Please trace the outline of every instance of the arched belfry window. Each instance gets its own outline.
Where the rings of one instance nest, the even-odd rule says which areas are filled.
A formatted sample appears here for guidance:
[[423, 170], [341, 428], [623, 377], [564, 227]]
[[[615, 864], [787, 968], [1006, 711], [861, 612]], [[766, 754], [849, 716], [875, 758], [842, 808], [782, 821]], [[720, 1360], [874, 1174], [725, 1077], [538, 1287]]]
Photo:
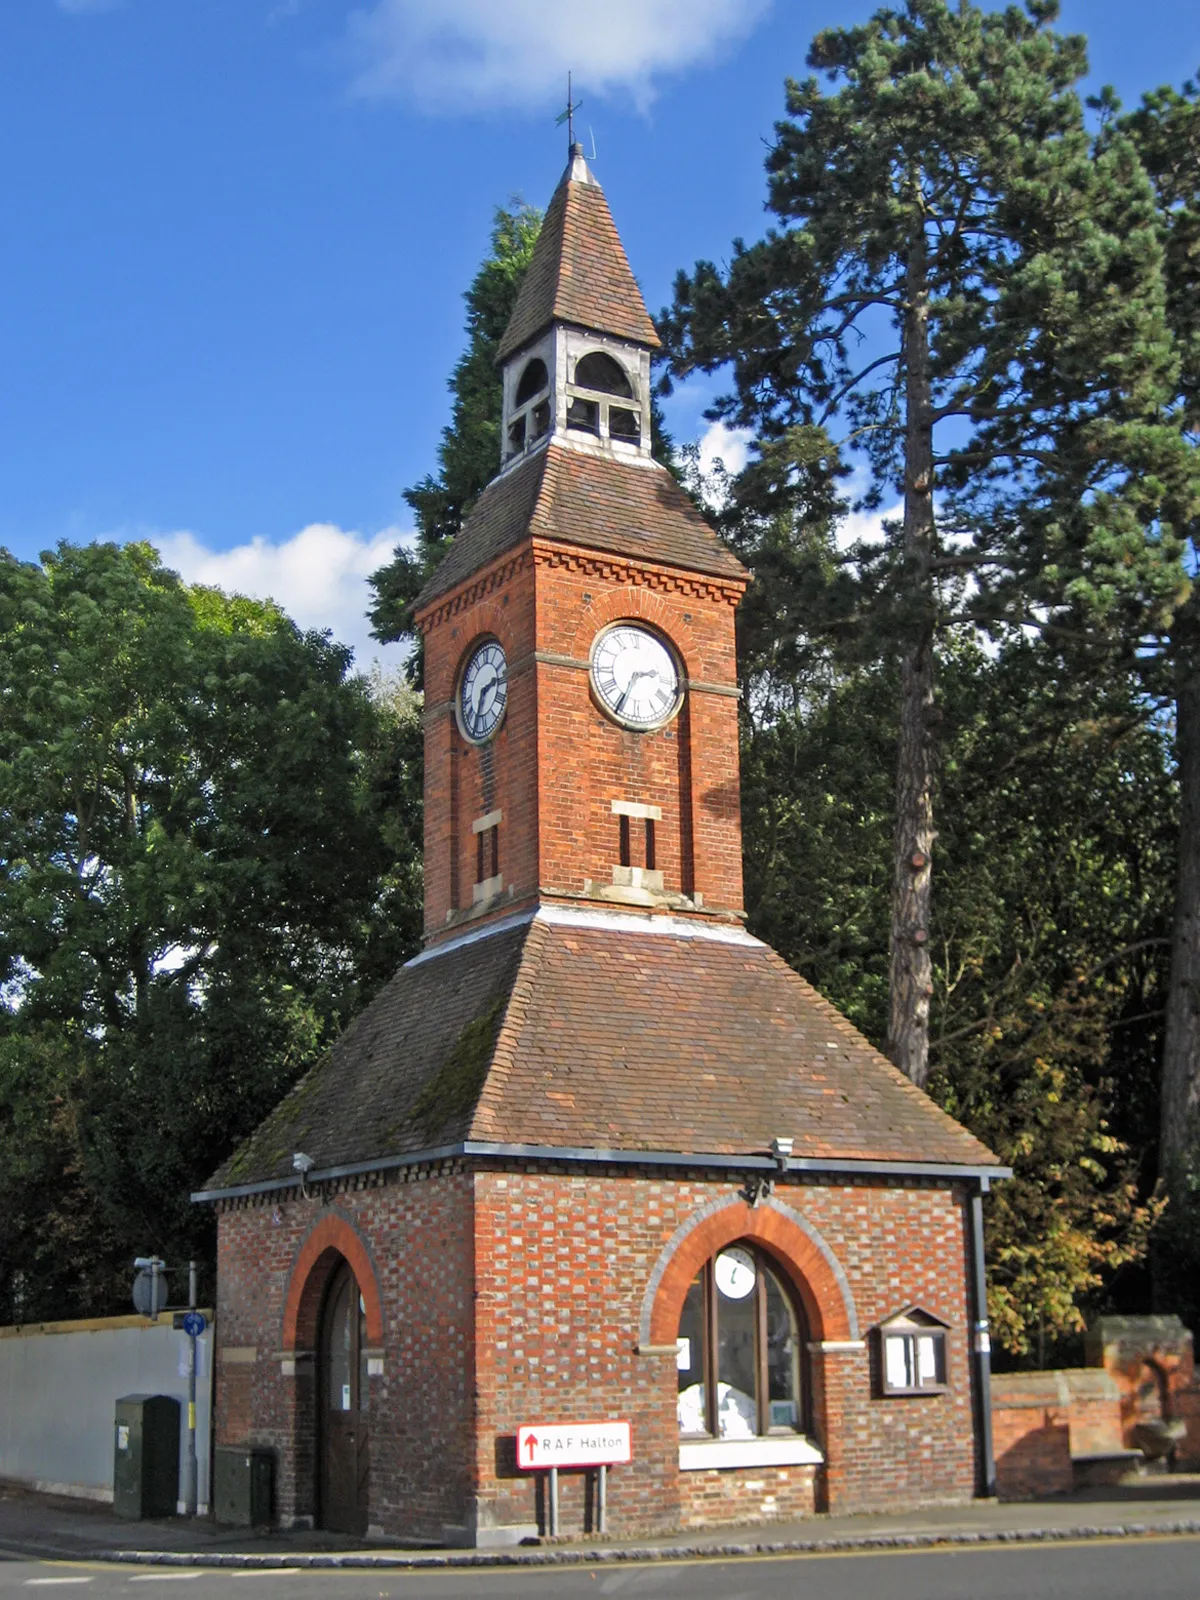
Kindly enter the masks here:
[[576, 366], [574, 379], [576, 386], [607, 394], [632, 399], [634, 395], [633, 387], [625, 370], [616, 360], [605, 352], [594, 351], [581, 358]]
[[[641, 414], [637, 394], [628, 372], [622, 364], [606, 351], [588, 352], [577, 361], [568, 391], [567, 425], [570, 430], [617, 439], [637, 446], [641, 438]], [[631, 402], [628, 406], [615, 403], [623, 400]]]
[[545, 363], [536, 356], [526, 364], [519, 378], [514, 399], [513, 412], [508, 427], [506, 441], [506, 459], [510, 459], [547, 434], [550, 426], [549, 376]]
[[767, 1255], [747, 1240], [726, 1247], [703, 1266], [688, 1290], [681, 1316], [677, 1343], [678, 1419], [681, 1436], [733, 1439], [796, 1433], [805, 1427], [803, 1361], [806, 1333], [803, 1315], [789, 1286]]
[[544, 362], [538, 358], [534, 358], [525, 367], [518, 384], [516, 396], [516, 406], [521, 406], [543, 391], [548, 389], [549, 381], [547, 369]]

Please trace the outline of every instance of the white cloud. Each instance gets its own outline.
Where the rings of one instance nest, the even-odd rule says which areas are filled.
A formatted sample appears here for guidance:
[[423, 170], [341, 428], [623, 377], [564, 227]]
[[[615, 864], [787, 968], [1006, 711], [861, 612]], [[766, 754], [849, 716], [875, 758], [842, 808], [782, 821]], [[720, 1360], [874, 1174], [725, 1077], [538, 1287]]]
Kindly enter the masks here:
[[543, 0], [376, 0], [373, 6], [350, 15], [349, 45], [356, 72], [354, 90], [365, 97], [411, 97], [426, 110], [449, 113], [514, 106], [540, 106], [565, 97], [567, 73], [573, 70], [579, 95], [628, 92], [643, 109], [653, 98], [656, 78], [706, 62], [752, 30], [769, 7], [769, 0], [619, 0], [614, 4], [557, 4]]
[[397, 543], [411, 541], [412, 535], [392, 526], [370, 537], [326, 523], [312, 523], [289, 539], [276, 543], [261, 537], [227, 550], [212, 550], [190, 532], [182, 531], [151, 538], [166, 564], [187, 580], [260, 599], [272, 599], [303, 629], [331, 630], [335, 640], [354, 647], [356, 666], [365, 670], [374, 659], [394, 668], [406, 653], [399, 645], [382, 645], [370, 637], [365, 613], [370, 599], [367, 576], [390, 558]]
[[699, 463], [702, 474], [707, 478], [713, 470], [716, 461], [720, 460], [729, 474], [734, 477], [743, 470], [749, 458], [749, 447], [753, 436], [750, 431], [730, 428], [722, 421], [714, 421], [699, 439]]

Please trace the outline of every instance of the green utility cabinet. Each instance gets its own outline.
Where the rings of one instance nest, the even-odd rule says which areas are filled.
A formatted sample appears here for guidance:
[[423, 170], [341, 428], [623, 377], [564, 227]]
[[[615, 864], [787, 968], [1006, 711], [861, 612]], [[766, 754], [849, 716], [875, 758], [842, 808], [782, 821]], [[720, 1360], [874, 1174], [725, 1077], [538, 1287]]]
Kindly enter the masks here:
[[272, 1518], [272, 1488], [273, 1460], [271, 1451], [244, 1447], [220, 1446], [214, 1452], [213, 1509], [216, 1523], [250, 1527], [270, 1525]]
[[114, 1476], [114, 1510], [117, 1515], [132, 1519], [175, 1516], [179, 1497], [180, 1402], [174, 1397], [155, 1395], [130, 1395], [117, 1399], [115, 1418]]

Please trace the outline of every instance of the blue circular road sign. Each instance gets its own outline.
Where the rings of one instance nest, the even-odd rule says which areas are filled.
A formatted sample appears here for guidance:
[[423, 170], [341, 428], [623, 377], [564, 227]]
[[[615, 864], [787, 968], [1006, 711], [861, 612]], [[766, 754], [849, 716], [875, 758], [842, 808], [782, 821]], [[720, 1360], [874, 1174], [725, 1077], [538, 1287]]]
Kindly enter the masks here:
[[207, 1325], [204, 1315], [197, 1311], [188, 1311], [182, 1319], [182, 1330], [191, 1337], [198, 1337], [204, 1333]]

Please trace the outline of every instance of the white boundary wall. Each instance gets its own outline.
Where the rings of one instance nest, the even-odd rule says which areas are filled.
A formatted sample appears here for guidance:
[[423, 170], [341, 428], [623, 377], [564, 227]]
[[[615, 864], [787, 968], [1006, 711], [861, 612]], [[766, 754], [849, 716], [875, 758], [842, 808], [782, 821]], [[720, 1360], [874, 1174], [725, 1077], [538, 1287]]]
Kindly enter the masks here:
[[[173, 1329], [171, 1313], [161, 1314], [157, 1321], [134, 1316], [0, 1328], [0, 1477], [47, 1492], [111, 1501], [113, 1493], [115, 1400], [129, 1394], [159, 1394], [177, 1397], [181, 1407], [180, 1490], [182, 1496], [187, 1420], [187, 1336]], [[211, 1313], [206, 1313], [210, 1327], [197, 1341], [197, 1438], [199, 1511], [207, 1510], [211, 1413]]]

